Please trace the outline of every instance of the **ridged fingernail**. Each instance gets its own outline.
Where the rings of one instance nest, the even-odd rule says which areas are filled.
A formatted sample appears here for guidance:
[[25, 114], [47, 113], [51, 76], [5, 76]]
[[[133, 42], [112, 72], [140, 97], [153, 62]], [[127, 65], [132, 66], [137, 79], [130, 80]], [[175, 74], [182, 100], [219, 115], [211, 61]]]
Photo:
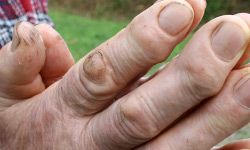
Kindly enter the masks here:
[[26, 22], [18, 22], [15, 26], [13, 34], [13, 37], [11, 49], [13, 52], [17, 50], [17, 46], [18, 47], [23, 44], [29, 46], [41, 46], [43, 43], [40, 35], [38, 30], [36, 30], [34, 26], [30, 23]]
[[223, 59], [227, 60], [231, 60], [237, 56], [239, 52], [243, 50], [247, 43], [247, 36], [244, 32], [244, 31], [240, 26], [233, 23], [232, 23], [226, 22], [228, 23], [224, 23], [220, 24], [214, 32], [212, 36], [212, 42], [211, 40], [212, 48], [216, 55]]
[[182, 31], [189, 26], [193, 22], [194, 14], [192, 9], [185, 4], [178, 2], [171, 2], [164, 8], [160, 14], [159, 19], [159, 24], [162, 29], [169, 34], [174, 36], [175, 35], [176, 35]]

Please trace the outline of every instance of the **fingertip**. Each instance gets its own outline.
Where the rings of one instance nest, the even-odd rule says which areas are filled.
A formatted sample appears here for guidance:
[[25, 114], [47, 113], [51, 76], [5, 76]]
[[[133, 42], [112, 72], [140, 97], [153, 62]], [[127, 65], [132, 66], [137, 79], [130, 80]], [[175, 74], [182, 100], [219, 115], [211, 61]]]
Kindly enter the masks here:
[[[249, 60], [250, 56], [250, 44], [248, 44], [248, 47], [244, 54], [241, 58], [239, 62], [238, 63], [236, 68], [241, 68], [242, 66], [243, 65]], [[240, 18], [248, 25], [249, 29], [250, 29], [250, 14], [246, 13], [239, 13], [234, 16], [238, 16]], [[249, 31], [249, 36], [250, 34], [250, 30]], [[249, 40], [250, 42], [250, 37]]]
[[193, 24], [191, 28], [192, 29], [196, 27], [200, 22], [202, 19], [204, 15], [207, 4], [206, 0], [187, 0], [193, 8], [195, 14]]
[[61, 78], [74, 64], [74, 59], [70, 52], [70, 51], [66, 43], [62, 37], [54, 28], [47, 24], [40, 24], [35, 26], [35, 27], [40, 33], [44, 41], [46, 49], [46, 60], [44, 66], [40, 72], [42, 76], [43, 80], [47, 87], [49, 86]]
[[63, 39], [59, 33], [51, 26], [47, 24], [39, 24], [34, 27], [39, 31], [39, 32], [43, 38], [46, 48], [52, 47], [52, 46], [60, 40], [64, 41], [63, 40]]
[[167, 33], [173, 36], [179, 35], [181, 32], [188, 31], [185, 29], [190, 28], [190, 27], [193, 22], [194, 16], [194, 12], [192, 6], [190, 6], [190, 4], [185, 1], [180, 1], [174, 0], [176, 1], [170, 1], [160, 13], [159, 16], [159, 24], [161, 28], [162, 29]]
[[0, 54], [0, 72], [1, 96], [18, 99], [28, 98], [33, 96], [41, 92], [45, 89], [42, 79], [39, 73], [44, 65], [45, 59], [45, 46], [42, 38], [38, 31], [34, 27], [33, 25], [27, 22], [18, 22], [14, 28], [13, 37], [13, 41], [3, 47]]
[[33, 25], [27, 22], [18, 22], [15, 26], [13, 36], [13, 41], [8, 44], [2, 48], [1, 55], [0, 67], [1, 81], [5, 80], [7, 82], [11, 84], [18, 84], [16, 85], [25, 84], [31, 82], [39, 73], [44, 64], [45, 60], [45, 47], [43, 41], [39, 32], [35, 29]]
[[250, 28], [250, 14], [246, 13], [239, 13], [235, 15], [238, 16], [244, 20], [248, 25]]
[[41, 37], [41, 36], [38, 31], [31, 23], [27, 22], [17, 22], [14, 28], [13, 37], [12, 45], [11, 49], [12, 51], [16, 51], [20, 46], [20, 50], [21, 49], [25, 47], [32, 47], [40, 50], [44, 50], [45, 49], [44, 45], [43, 40]]

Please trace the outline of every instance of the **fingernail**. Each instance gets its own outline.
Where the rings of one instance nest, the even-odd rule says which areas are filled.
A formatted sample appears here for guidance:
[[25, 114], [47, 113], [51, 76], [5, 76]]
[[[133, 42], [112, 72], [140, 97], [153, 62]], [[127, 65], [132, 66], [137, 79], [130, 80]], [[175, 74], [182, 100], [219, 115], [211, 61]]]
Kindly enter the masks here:
[[250, 91], [249, 93], [250, 85], [250, 74], [247, 75], [236, 84], [235, 89], [235, 100], [237, 101], [243, 106], [247, 108], [250, 108]]
[[41, 43], [42, 40], [40, 36], [39, 31], [37, 31], [33, 25], [27, 22], [18, 22], [15, 26], [13, 34], [13, 37], [11, 49], [13, 51], [17, 50], [17, 46], [18, 47], [23, 44], [24, 44], [28, 46], [36, 46]]
[[177, 2], [172, 2], [165, 7], [160, 14], [159, 19], [159, 24], [162, 29], [169, 34], [174, 36], [175, 35], [176, 35], [182, 31], [187, 27], [193, 22], [194, 15], [193, 10], [184, 4]]
[[237, 56], [239, 52], [242, 52], [243, 48], [246, 46], [247, 42], [247, 37], [243, 30], [240, 26], [233, 23], [221, 23], [214, 32], [212, 36], [212, 42], [211, 40], [212, 48], [217, 56], [223, 59], [227, 60], [231, 60]]
[[13, 37], [11, 46], [11, 50], [14, 51], [15, 51], [17, 47], [18, 47], [20, 43], [20, 39], [17, 31], [18, 28], [21, 23], [22, 22], [17, 22], [15, 25], [13, 33]]

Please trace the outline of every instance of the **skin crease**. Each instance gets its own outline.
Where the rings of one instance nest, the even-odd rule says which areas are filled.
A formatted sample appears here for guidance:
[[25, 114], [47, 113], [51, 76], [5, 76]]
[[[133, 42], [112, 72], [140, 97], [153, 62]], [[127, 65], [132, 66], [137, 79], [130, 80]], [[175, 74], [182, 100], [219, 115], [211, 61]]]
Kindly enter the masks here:
[[[238, 97], [232, 96], [234, 87], [249, 74], [249, 65], [232, 71], [242, 55], [244, 51], [238, 52], [237, 56], [223, 59], [220, 50], [223, 45], [218, 44], [214, 46], [212, 41], [215, 32], [221, 24], [226, 24], [227, 29], [233, 27], [229, 32], [223, 33], [228, 41], [232, 40], [237, 41], [230, 47], [236, 47], [232, 50], [237, 51], [237, 44], [242, 49], [246, 50], [250, 37], [250, 20], [248, 14], [242, 15], [220, 17], [210, 22], [197, 31], [193, 38], [180, 56], [175, 59], [157, 74], [130, 90], [126, 90], [134, 79], [140, 77], [144, 71], [168, 57], [174, 47], [185, 38], [188, 33], [198, 24], [202, 17], [205, 9], [205, 2], [193, 0], [164, 0], [158, 2], [134, 19], [127, 27], [112, 38], [95, 49], [75, 65], [72, 57], [65, 43], [56, 31], [45, 25], [33, 26], [24, 22], [16, 26], [17, 37], [0, 51], [0, 59], [10, 61], [0, 61], [0, 92], [0, 150], [14, 150], [73, 149], [102, 150], [111, 149], [118, 150], [140, 149], [144, 150], [151, 149], [164, 149], [207, 150], [250, 121], [250, 110], [236, 102]], [[192, 16], [185, 28], [184, 28], [176, 35], [171, 35], [161, 28], [165, 24], [164, 20], [157, 21], [163, 9], [172, 7], [171, 13], [175, 15], [177, 9], [182, 10], [185, 6]], [[221, 150], [248, 149], [249, 140], [226, 146]], [[198, 105], [197, 110], [176, 122], [176, 120], [188, 110]], [[221, 118], [222, 122], [206, 121], [213, 119], [218, 120], [214, 116]], [[233, 33], [235, 39], [228, 39], [228, 33]], [[15, 57], [22, 58], [22, 63], [15, 61]], [[165, 18], [178, 18], [166, 14]], [[227, 115], [235, 110], [237, 115]], [[228, 99], [227, 105], [223, 105], [224, 99]], [[27, 70], [19, 67], [32, 67]], [[204, 100], [209, 102], [197, 105]], [[179, 76], [180, 72], [188, 76]], [[201, 144], [201, 137], [204, 137], [202, 146]], [[32, 40], [36, 44], [29, 44]], [[189, 122], [194, 123], [191, 128]], [[233, 54], [227, 51], [230, 57]], [[140, 30], [143, 26], [146, 30]], [[27, 75], [25, 71], [31, 71]], [[198, 83], [208, 83], [204, 85]]]

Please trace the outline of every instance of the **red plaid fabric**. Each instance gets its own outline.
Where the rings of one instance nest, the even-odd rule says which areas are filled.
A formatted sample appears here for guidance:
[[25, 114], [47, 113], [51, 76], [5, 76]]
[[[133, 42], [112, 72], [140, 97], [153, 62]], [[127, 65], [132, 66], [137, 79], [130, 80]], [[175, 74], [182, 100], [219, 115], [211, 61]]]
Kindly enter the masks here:
[[51, 20], [47, 14], [48, 10], [47, 7], [48, 3], [47, 0], [0, 0], [0, 47], [4, 46], [7, 43], [12, 40], [12, 35], [14, 26], [16, 22], [21, 21], [28, 21], [34, 24], [45, 23], [49, 24], [53, 26], [53, 24]]

